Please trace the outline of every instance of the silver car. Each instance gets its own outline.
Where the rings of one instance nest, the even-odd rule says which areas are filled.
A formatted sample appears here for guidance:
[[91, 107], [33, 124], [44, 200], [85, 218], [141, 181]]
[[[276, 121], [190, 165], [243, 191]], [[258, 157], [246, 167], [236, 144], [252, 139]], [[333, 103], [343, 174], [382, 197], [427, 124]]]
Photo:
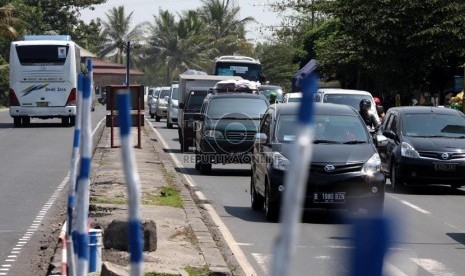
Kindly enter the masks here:
[[168, 101], [170, 94], [171, 87], [169, 86], [165, 86], [167, 87], [161, 87], [160, 93], [158, 98], [156, 101], [156, 106], [155, 119], [158, 123], [159, 122], [161, 118], [166, 118], [167, 115]]

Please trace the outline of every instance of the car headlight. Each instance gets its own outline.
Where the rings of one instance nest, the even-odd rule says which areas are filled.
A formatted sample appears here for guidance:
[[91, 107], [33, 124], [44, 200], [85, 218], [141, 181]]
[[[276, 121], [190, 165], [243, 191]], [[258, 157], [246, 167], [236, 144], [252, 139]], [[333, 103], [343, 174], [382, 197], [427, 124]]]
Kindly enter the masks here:
[[414, 147], [409, 144], [405, 142], [402, 142], [401, 147], [401, 156], [405, 157], [414, 158], [420, 158], [420, 156], [418, 152], [414, 149]]
[[224, 138], [223, 134], [219, 131], [213, 130], [207, 130], [205, 131], [205, 135], [206, 137], [215, 138]]
[[280, 153], [278, 152], [274, 152], [272, 156], [273, 161], [272, 166], [275, 169], [285, 171], [287, 170], [290, 164], [290, 161]]
[[372, 175], [377, 172], [380, 171], [381, 167], [381, 162], [380, 157], [378, 153], [375, 153], [364, 165], [362, 168], [361, 172], [368, 175]]

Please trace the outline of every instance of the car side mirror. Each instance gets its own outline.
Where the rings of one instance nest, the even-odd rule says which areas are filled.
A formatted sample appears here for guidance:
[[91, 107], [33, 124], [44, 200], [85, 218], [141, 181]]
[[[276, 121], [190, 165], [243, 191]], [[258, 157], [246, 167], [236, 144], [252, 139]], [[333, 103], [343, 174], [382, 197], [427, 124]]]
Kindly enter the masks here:
[[184, 109], [185, 105], [184, 103], [179, 103], [178, 105], [179, 109]]
[[255, 143], [262, 144], [266, 144], [267, 142], [267, 135], [264, 133], [256, 133], [254, 137], [255, 141]]
[[382, 135], [376, 135], [376, 145], [379, 147], [383, 147], [387, 146], [388, 142], [388, 140], [386, 136]]
[[383, 131], [382, 134], [383, 135], [388, 138], [393, 139], [397, 139], [397, 135], [391, 130], [385, 130], [387, 131]]

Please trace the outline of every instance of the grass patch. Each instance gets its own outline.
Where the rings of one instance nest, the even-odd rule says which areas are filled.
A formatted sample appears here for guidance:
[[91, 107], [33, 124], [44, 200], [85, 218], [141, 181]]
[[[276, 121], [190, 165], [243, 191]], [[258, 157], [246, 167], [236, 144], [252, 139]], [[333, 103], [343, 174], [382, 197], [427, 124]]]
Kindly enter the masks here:
[[142, 198], [142, 204], [147, 205], [169, 206], [172, 207], [181, 208], [183, 207], [183, 203], [180, 194], [179, 190], [172, 186], [163, 186], [159, 194], [153, 195], [154, 194], [146, 195]]
[[121, 197], [116, 198], [112, 198], [94, 197], [90, 197], [89, 203], [92, 204], [112, 204], [121, 205], [125, 205], [127, 204], [127, 200], [124, 198], [119, 198]]
[[[199, 268], [197, 267], [193, 267], [189, 266], [185, 268], [185, 269], [189, 276], [207, 276], [211, 275], [208, 265]], [[145, 276], [173, 276], [173, 274], [162, 273], [152, 272], [148, 272], [143, 275]]]
[[205, 266], [199, 268], [197, 267], [193, 267], [189, 266], [185, 268], [186, 272], [190, 275], [188, 276], [207, 276], [211, 275], [210, 272], [209, 268], [206, 264]]

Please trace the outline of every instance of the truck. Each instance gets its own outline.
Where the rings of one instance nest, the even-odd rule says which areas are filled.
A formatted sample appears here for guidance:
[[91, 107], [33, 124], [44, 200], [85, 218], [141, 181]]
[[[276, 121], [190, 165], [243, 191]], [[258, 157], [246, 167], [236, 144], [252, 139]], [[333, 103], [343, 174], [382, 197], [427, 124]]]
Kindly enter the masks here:
[[236, 76], [222, 76], [214, 75], [192, 74], [181, 74], [179, 77], [179, 98], [178, 103], [179, 107], [178, 114], [178, 133], [181, 150], [183, 152], [188, 151], [190, 146], [193, 146], [194, 136], [193, 122], [196, 117], [195, 115], [200, 112], [200, 108], [196, 109], [189, 108], [186, 106], [188, 95], [193, 91], [195, 95], [199, 95], [200, 91], [208, 91], [219, 81], [232, 79], [236, 80], [240, 80], [243, 78]]

